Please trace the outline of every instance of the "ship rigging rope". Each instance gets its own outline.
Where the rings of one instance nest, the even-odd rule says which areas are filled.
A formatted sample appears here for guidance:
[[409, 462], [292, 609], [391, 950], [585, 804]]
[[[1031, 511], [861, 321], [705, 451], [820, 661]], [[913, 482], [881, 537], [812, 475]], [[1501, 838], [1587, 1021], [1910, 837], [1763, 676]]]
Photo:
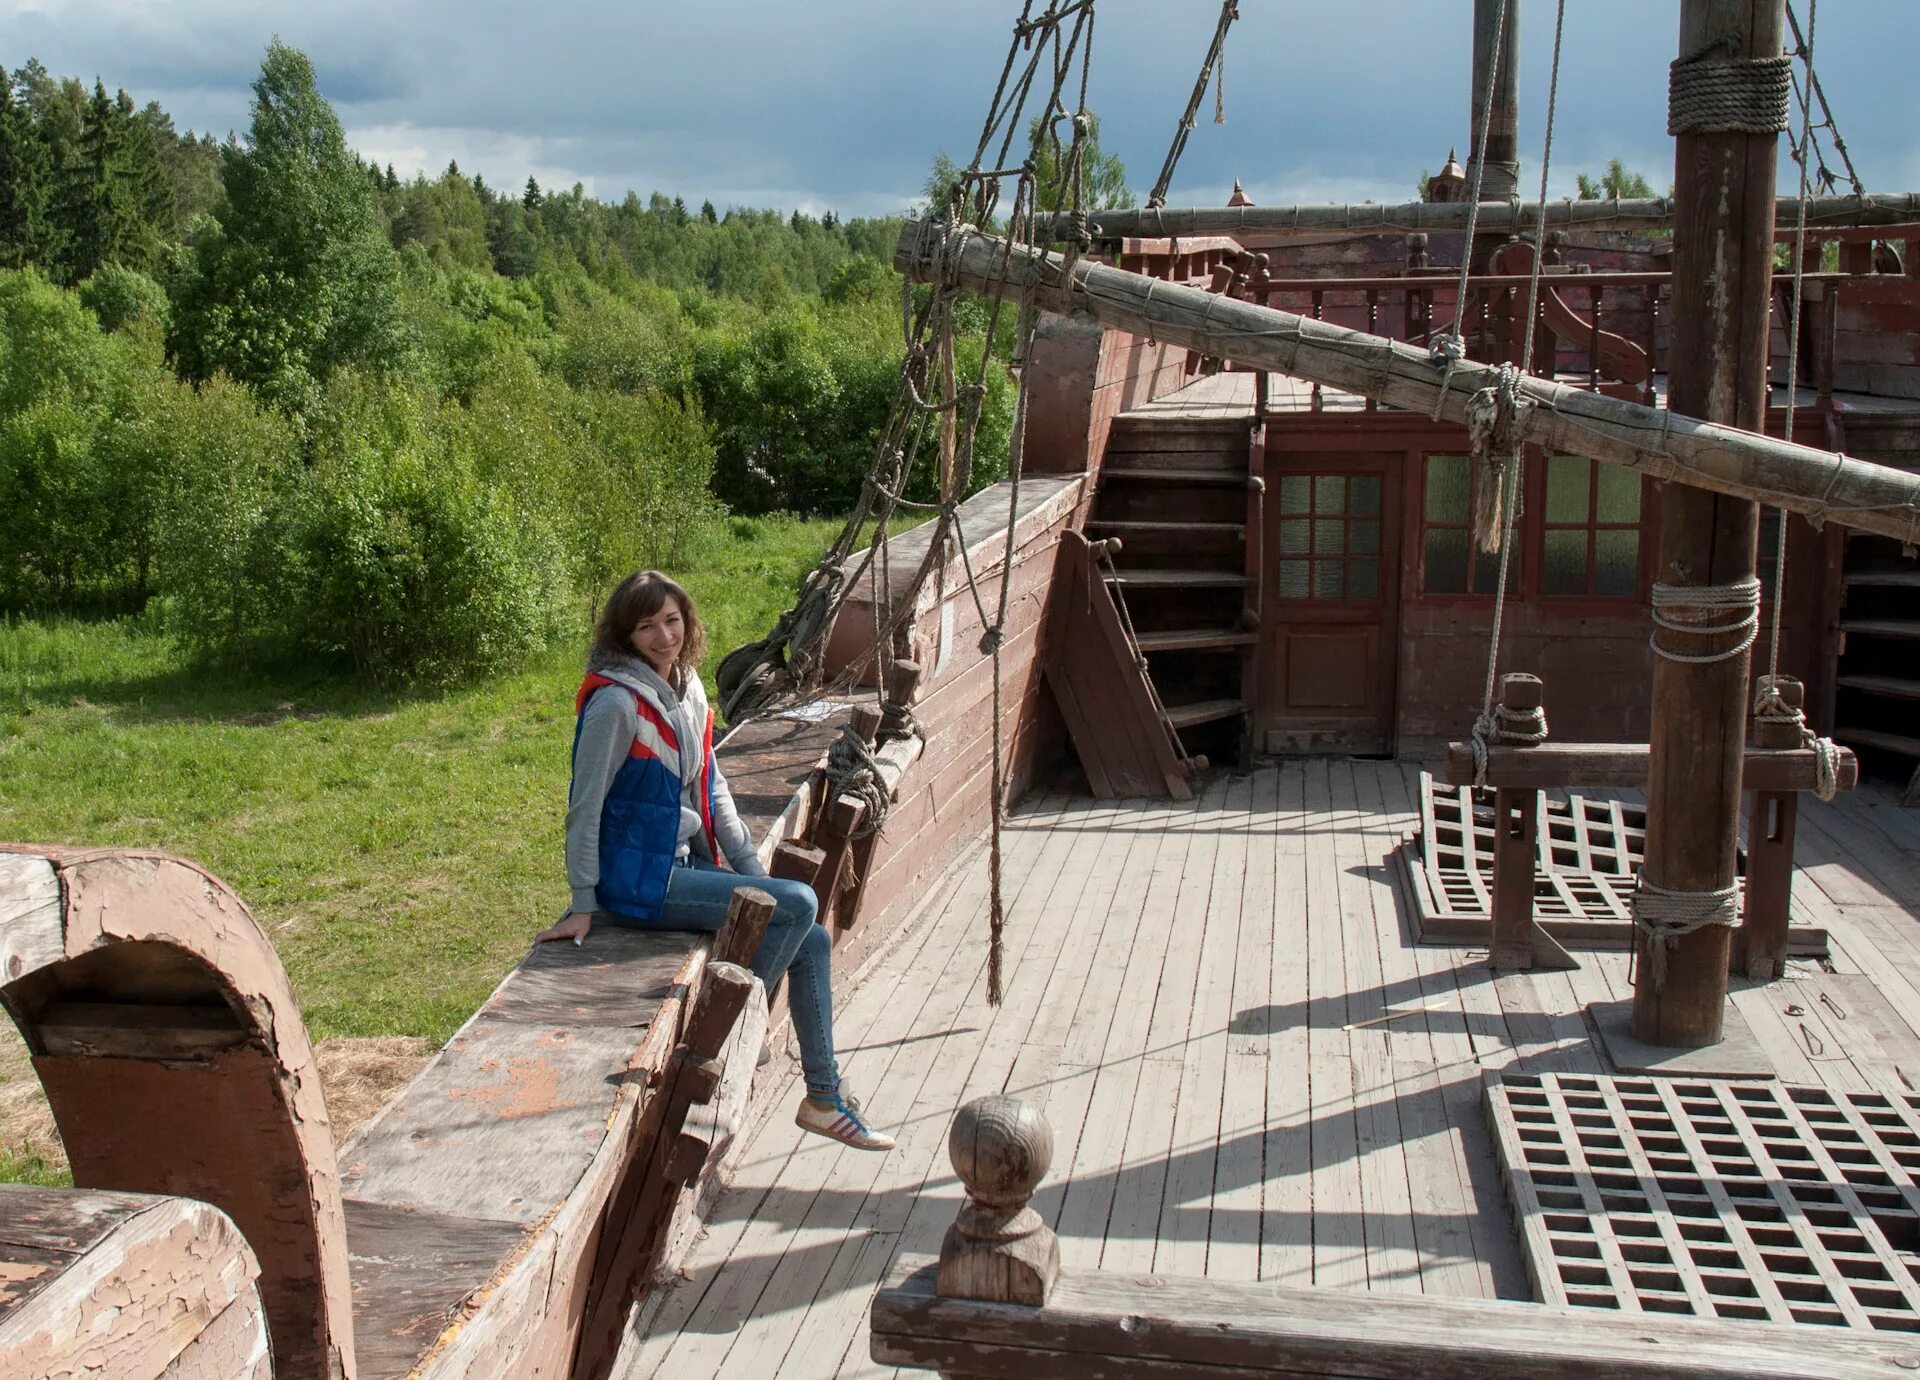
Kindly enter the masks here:
[[[1551, 164], [1566, 2], [1558, 0], [1555, 35], [1541, 166], [1539, 207], [1526, 310], [1526, 328], [1519, 367], [1503, 362], [1494, 384], [1476, 393], [1467, 406], [1471, 433], [1475, 436], [1475, 485], [1498, 481], [1502, 501], [1490, 516], [1498, 527], [1500, 555], [1481, 709], [1471, 732], [1475, 785], [1485, 787], [1489, 745], [1496, 742], [1536, 745], [1547, 740], [1545, 712], [1521, 722], [1495, 711], [1494, 694], [1522, 473], [1518, 389], [1519, 379], [1531, 372], [1539, 317], [1539, 296], [1544, 255], [1547, 188]], [[1461, 354], [1465, 352], [1457, 330], [1464, 305], [1466, 273], [1472, 254], [1472, 225], [1463, 249], [1461, 283], [1452, 337]], [[1497, 26], [1485, 103], [1489, 113], [1501, 39]], [[1483, 158], [1476, 165], [1474, 193], [1477, 208]], [[1456, 357], [1449, 352], [1445, 369], [1450, 377]], [[1510, 0], [1503, 0], [1501, 19], [1503, 25]], [[1480, 147], [1485, 148], [1485, 126]]]
[[[1784, 582], [1787, 565], [1788, 512], [1778, 509], [1767, 672], [1757, 680], [1753, 716], [1756, 722], [1796, 726], [1801, 742], [1816, 754], [1815, 797], [1828, 802], [1837, 794], [1838, 747], [1831, 738], [1816, 735], [1807, 724], [1803, 710], [1787, 701], [1780, 688], [1779, 668]], [[1799, 349], [1803, 312], [1803, 287], [1807, 225], [1806, 199], [1809, 189], [1808, 153], [1814, 142], [1810, 100], [1819, 90], [1812, 59], [1818, 0], [1809, 0], [1808, 25], [1803, 39], [1796, 20], [1793, 30], [1806, 66], [1806, 81], [1798, 85], [1801, 122], [1795, 160], [1798, 166], [1800, 206], [1792, 249], [1793, 273], [1786, 384], [1787, 392], [1783, 434], [1790, 442], [1793, 437], [1799, 385]]]
[[[1810, 145], [1812, 153], [1819, 165], [1818, 180], [1830, 192], [1837, 187], [1837, 178], [1828, 167], [1820, 148], [1818, 129], [1828, 130], [1856, 198], [1865, 196], [1864, 184], [1855, 169], [1845, 142], [1812, 62], [1813, 7], [1817, 6], [1817, 0], [1810, 0], [1808, 29], [1803, 36], [1792, 2], [1788, 0], [1785, 11], [1796, 45], [1796, 55], [1805, 61], [1807, 82], [1813, 99], [1818, 101], [1822, 114], [1821, 122], [1810, 126], [1802, 141], [1802, 147], [1795, 152], [1796, 159], [1804, 158]], [[1804, 105], [1805, 95], [1798, 91], [1798, 78], [1795, 78], [1796, 96]]]
[[[1003, 944], [1002, 844], [1006, 799], [1002, 658], [1019, 513], [1026, 416], [1025, 376], [1038, 319], [1032, 283], [1020, 301], [1008, 371], [1016, 389], [1009, 452], [1009, 501], [997, 604], [990, 618], [961, 528], [960, 503], [972, 486], [976, 447], [1005, 303], [990, 297], [979, 362], [963, 383], [955, 366], [953, 308], [962, 295], [954, 265], [972, 226], [991, 227], [1002, 208], [1003, 184], [1011, 183], [1002, 272], [1017, 250], [1035, 250], [1043, 195], [1072, 228], [1064, 247], [1067, 272], [1087, 246], [1084, 165], [1093, 130], [1087, 100], [1095, 0], [1025, 0], [973, 156], [923, 223], [921, 247], [931, 256], [932, 282], [917, 309], [911, 280], [903, 277], [901, 318], [905, 350], [896, 393], [853, 514], [767, 636], [730, 651], [716, 671], [721, 709], [730, 726], [852, 689], [872, 671], [883, 708], [897, 642], [909, 646], [921, 591], [928, 581], [945, 597], [952, 551], [958, 547], [962, 577], [983, 625], [979, 649], [993, 664], [991, 883], [989, 1001], [1001, 1001]], [[865, 578], [873, 592], [873, 649], [829, 679], [825, 672], [825, 641], [840, 609]], [[843, 736], [827, 764], [830, 781], [862, 795], [870, 806], [863, 833], [881, 828], [887, 805], [885, 790], [869, 790], [873, 760]], [[890, 559], [890, 520], [901, 509], [934, 513], [925, 553], [898, 589]], [[937, 503], [910, 502], [905, 495], [927, 451], [934, 453]], [[1010, 163], [1014, 140], [1031, 128], [1026, 157]], [[1055, 176], [1043, 189], [1038, 169], [1049, 160]], [[1070, 111], [1065, 92], [1077, 74], [1077, 101]], [[853, 558], [863, 532], [871, 530], [863, 551]], [[1072, 128], [1064, 148], [1059, 125]]]
[[1215, 124], [1224, 124], [1224, 45], [1229, 27], [1239, 16], [1237, 0], [1224, 0], [1216, 30], [1200, 69], [1190, 100], [1178, 125], [1161, 171], [1146, 204], [1147, 208], [1156, 210], [1164, 207], [1171, 180], [1189, 137], [1195, 126], [1195, 117], [1217, 63], [1220, 74], [1216, 97]]

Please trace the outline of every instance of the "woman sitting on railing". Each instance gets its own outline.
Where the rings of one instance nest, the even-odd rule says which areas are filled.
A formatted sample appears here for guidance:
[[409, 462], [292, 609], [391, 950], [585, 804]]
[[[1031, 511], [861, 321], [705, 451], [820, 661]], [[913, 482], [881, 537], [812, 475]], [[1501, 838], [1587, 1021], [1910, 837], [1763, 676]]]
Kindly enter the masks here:
[[817, 921], [813, 889], [800, 881], [768, 877], [711, 750], [713, 719], [698, 671], [706, 640], [694, 603], [683, 587], [656, 570], [631, 575], [611, 593], [596, 627], [578, 700], [572, 782], [566, 824], [566, 862], [572, 897], [570, 914], [535, 939], [585, 941], [595, 920], [637, 929], [718, 931], [742, 877], [773, 896], [777, 905], [752, 966], [770, 994], [784, 975], [793, 975], [790, 1005], [808, 1089], [795, 1118], [800, 1127], [861, 1149], [888, 1150], [895, 1141], [871, 1128], [841, 1083], [832, 1040], [831, 939]]

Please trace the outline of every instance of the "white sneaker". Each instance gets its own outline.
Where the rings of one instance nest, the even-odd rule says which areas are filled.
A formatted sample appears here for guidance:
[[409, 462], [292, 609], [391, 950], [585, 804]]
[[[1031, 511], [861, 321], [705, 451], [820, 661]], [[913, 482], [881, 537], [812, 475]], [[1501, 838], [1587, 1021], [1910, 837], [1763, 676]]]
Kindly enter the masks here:
[[811, 1096], [804, 1097], [796, 1114], [795, 1123], [804, 1130], [830, 1138], [857, 1149], [883, 1151], [895, 1148], [895, 1138], [871, 1129], [863, 1118], [858, 1101], [843, 1092], [835, 1094], [830, 1105], [817, 1104]]

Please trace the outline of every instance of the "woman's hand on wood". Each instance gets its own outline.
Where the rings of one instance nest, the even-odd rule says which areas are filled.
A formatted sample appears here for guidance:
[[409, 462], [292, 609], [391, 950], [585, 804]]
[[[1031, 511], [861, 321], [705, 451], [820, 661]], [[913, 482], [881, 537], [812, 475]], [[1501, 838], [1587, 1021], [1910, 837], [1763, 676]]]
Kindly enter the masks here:
[[588, 912], [578, 911], [570, 914], [560, 922], [536, 935], [535, 942], [540, 943], [571, 939], [578, 945], [584, 941], [592, 926], [592, 915]]

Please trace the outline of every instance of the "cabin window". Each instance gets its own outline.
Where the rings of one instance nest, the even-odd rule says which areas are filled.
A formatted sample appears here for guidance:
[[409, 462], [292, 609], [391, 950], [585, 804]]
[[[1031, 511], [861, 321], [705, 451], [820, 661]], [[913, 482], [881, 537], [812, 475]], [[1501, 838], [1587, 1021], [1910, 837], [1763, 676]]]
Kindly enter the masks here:
[[1541, 593], [1546, 596], [1634, 597], [1638, 594], [1642, 496], [1642, 477], [1635, 471], [1578, 456], [1550, 455], [1545, 457], [1545, 489], [1542, 518]]
[[[1473, 476], [1469, 457], [1462, 455], [1428, 455], [1425, 462], [1422, 543], [1422, 592], [1431, 595], [1458, 594], [1493, 594], [1498, 578], [1499, 555], [1479, 552], [1470, 531]], [[1508, 595], [1518, 594], [1521, 561], [1515, 560], [1509, 566]]]
[[1282, 599], [1378, 599], [1382, 597], [1381, 546], [1381, 480], [1379, 474], [1321, 474], [1288, 474], [1280, 478], [1277, 589]]

